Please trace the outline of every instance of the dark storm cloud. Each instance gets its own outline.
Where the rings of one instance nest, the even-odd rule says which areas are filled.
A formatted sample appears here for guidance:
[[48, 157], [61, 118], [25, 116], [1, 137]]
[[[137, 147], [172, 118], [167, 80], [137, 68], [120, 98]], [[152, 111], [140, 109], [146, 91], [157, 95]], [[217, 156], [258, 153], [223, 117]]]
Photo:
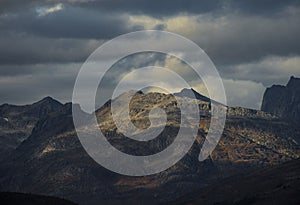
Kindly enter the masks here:
[[20, 33], [4, 32], [0, 34], [0, 65], [11, 64], [20, 65], [24, 64], [47, 63], [80, 62], [84, 61], [99, 45], [101, 45], [101, 41], [90, 40], [86, 39], [86, 40], [75, 39], [47, 38]]
[[142, 28], [141, 26], [132, 26], [128, 25], [128, 17], [122, 14], [118, 15], [110, 14], [106, 12], [98, 12], [85, 9], [69, 7], [65, 7], [61, 10], [47, 15], [40, 15], [34, 8], [16, 13], [8, 14], [0, 16], [0, 64], [21, 64], [44, 63], [82, 62], [99, 46], [103, 43], [104, 39], [109, 39], [118, 35], [134, 30], [138, 30]]
[[259, 14], [269, 13], [280, 10], [285, 7], [299, 5], [300, 1], [298, 0], [253, 0], [249, 1], [233, 0], [174, 0], [170, 1], [154, 0], [83, 0], [43, 0], [45, 1], [33, 0], [26, 1], [18, 0], [2, 0], [0, 3], [0, 11], [7, 12], [16, 9], [22, 9], [31, 7], [57, 3], [62, 3], [84, 7], [91, 9], [99, 9], [104, 11], [115, 12], [117, 11], [122, 13], [141, 14], [153, 16], [161, 16], [176, 15], [183, 12], [197, 14], [211, 12], [231, 8], [243, 12]]
[[272, 55], [279, 56], [300, 55], [300, 44], [297, 42], [300, 35], [300, 8], [294, 13], [285, 12], [275, 17], [247, 16], [243, 15], [230, 15], [223, 17], [218, 21], [212, 22], [208, 27], [207, 31], [203, 34], [199, 33], [199, 37], [195, 37], [193, 40], [206, 51], [215, 63], [219, 65], [238, 64], [248, 62], [256, 61]]
[[272, 14], [273, 12], [277, 12], [287, 7], [292, 6], [299, 6], [300, 4], [300, 0], [247, 0], [249, 1], [241, 0], [229, 0], [228, 3], [231, 8], [239, 10], [244, 13], [255, 14], [267, 14], [265, 15]]
[[[129, 25], [128, 19], [127, 15], [111, 16], [106, 13], [90, 12], [86, 9], [74, 8], [69, 8], [44, 16], [38, 16], [34, 11], [5, 16], [0, 17], [1, 25], [0, 41], [1, 45], [0, 52], [0, 64], [45, 63], [80, 62], [84, 61], [103, 41], [95, 40], [91, 40], [91, 38], [107, 39], [115, 37], [116, 35], [141, 29], [141, 25]], [[300, 53], [300, 44], [295, 43], [300, 35], [300, 8], [294, 12], [284, 11], [278, 13], [275, 17], [259, 16], [250, 16], [238, 14], [228, 14], [217, 18], [206, 15], [209, 17], [201, 17], [196, 21], [192, 23], [194, 27], [199, 27], [199, 32], [186, 36], [200, 45], [217, 65], [221, 65], [236, 64], [258, 60], [270, 55], [296, 55]], [[167, 26], [162, 23], [156, 25], [153, 29], [168, 30]], [[187, 24], [186, 29], [190, 29]], [[185, 33], [184, 28], [181, 32]]]
[[[0, 64], [15, 64], [79, 62], [84, 61], [87, 57], [100, 43], [91, 44], [90, 39], [106, 40], [131, 31], [143, 30], [143, 25], [130, 23], [129, 14], [155, 15], [159, 13], [164, 17], [163, 22], [170, 15], [186, 13], [190, 15], [194, 13], [211, 12], [204, 15], [210, 17], [194, 23], [193, 27], [205, 20], [206, 25], [200, 25], [201, 29], [196, 37], [186, 36], [200, 45], [218, 65], [248, 62], [270, 55], [294, 55], [300, 53], [300, 46], [295, 42], [300, 34], [300, 12], [290, 13], [285, 11], [289, 7], [298, 5], [299, 1], [276, 1], [265, 0], [265, 4], [258, 0], [250, 1], [201, 1], [186, 1], [176, 0], [171, 3], [167, 1], [157, 1], [123, 0], [107, 1], [64, 0], [60, 1], [31, 1], [23, 9], [14, 13], [12, 9], [22, 8], [23, 1], [0, 1], [4, 8], [10, 8], [11, 12], [0, 16], [0, 28], [2, 32], [0, 36]], [[40, 15], [39, 10], [53, 7], [62, 1], [64, 4], [62, 9], [45, 15]], [[168, 30], [164, 22], [156, 25], [151, 29]], [[255, 16], [246, 14], [251, 13], [264, 12], [271, 15]], [[225, 16], [226, 24], [218, 23], [218, 20], [222, 22]], [[211, 14], [215, 11], [219, 11], [218, 15]], [[231, 11], [233, 10], [239, 11], [236, 13]], [[220, 12], [221, 7], [225, 10]], [[74, 39], [83, 39], [82, 41]]]
[[300, 77], [300, 55], [296, 56], [282, 57], [278, 56], [268, 57], [261, 60], [243, 64], [237, 65], [233, 65], [235, 66], [230, 65], [226, 68], [221, 69], [223, 77], [227, 78], [243, 80], [249, 80], [255, 82], [261, 83], [265, 86], [268, 87], [274, 84], [278, 84], [285, 85], [291, 76], [296, 76]]
[[[21, 67], [15, 66], [0, 66], [0, 97], [1, 95], [0, 103], [25, 104], [31, 103], [39, 100], [47, 96], [52, 96], [59, 100], [63, 102], [69, 102], [71, 99], [73, 86], [79, 69], [81, 65], [73, 63], [71, 64], [59, 64], [37, 65], [25, 65]], [[9, 72], [10, 69], [16, 72], [15, 74]]]
[[[102, 39], [106, 40], [128, 32], [143, 29], [143, 25], [130, 23], [129, 16], [123, 11], [135, 13], [139, 10], [145, 15], [157, 12], [166, 15], [177, 12], [181, 13], [186, 11], [190, 14], [196, 11], [210, 11], [210, 6], [214, 9], [224, 7], [246, 12], [263, 10], [266, 6], [260, 1], [237, 1], [222, 1], [222, 5], [219, 1], [205, 1], [201, 3], [194, 1], [171, 1], [142, 1], [138, 0], [98, 1], [62, 1], [69, 4], [58, 11], [45, 15], [40, 16], [37, 10], [43, 8], [38, 6], [42, 1], [32, 1], [30, 5], [36, 6], [26, 10], [0, 16], [0, 28], [2, 32], [0, 36], [0, 41], [3, 46], [0, 49], [0, 64], [54, 62], [81, 62], [100, 44], [90, 45], [84, 45], [89, 41], [83, 41], [79, 43], [71, 39]], [[300, 53], [300, 46], [295, 42], [300, 34], [300, 16], [299, 11], [294, 14], [283, 10], [292, 5], [297, 5], [299, 1], [277, 1], [266, 1], [269, 5], [266, 13], [274, 10], [274, 15], [264, 16], [246, 15], [241, 12], [230, 14], [224, 13], [220, 16], [206, 14], [211, 17], [204, 20], [207, 24], [202, 26], [196, 37], [187, 36], [200, 45], [218, 65], [227, 64], [234, 64], [253, 61], [268, 55], [292, 55]], [[168, 30], [167, 26], [162, 23], [157, 25], [152, 29]], [[220, 21], [225, 17], [226, 24], [218, 23], [218, 18]], [[53, 7], [57, 3], [61, 1], [51, 1]], [[50, 1], [43, 1], [49, 5]], [[44, 52], [39, 52], [42, 47]], [[203, 20], [199, 20], [194, 26]]]
[[114, 0], [112, 1], [106, 0], [102, 1], [91, 1], [85, 4], [82, 3], [83, 6], [86, 6], [92, 8], [102, 8], [110, 10], [116, 10], [120, 12], [127, 12], [133, 14], [140, 14], [160, 17], [164, 16], [175, 15], [179, 13], [205, 13], [220, 9], [222, 6], [222, 1], [218, 0], [210, 1], [212, 0], [201, 0], [203, 1], [195, 0], [175, 0], [169, 1], [153, 0], [149, 1], [133, 0]]
[[[251, 0], [247, 1], [239, 0], [174, 0], [170, 1], [158, 0], [58, 0], [0, 0], [0, 88], [1, 102], [20, 103], [27, 103], [37, 100], [46, 95], [51, 95], [63, 101], [71, 100], [72, 87], [79, 67], [94, 50], [104, 42], [121, 34], [142, 29], [146, 26], [147, 22], [143, 22], [143, 17], [151, 18], [158, 22], [149, 29], [173, 31], [182, 34], [195, 42], [206, 51], [230, 84], [229, 89], [232, 91], [241, 85], [250, 89], [252, 84], [253, 94], [258, 86], [260, 89], [273, 83], [281, 83], [287, 80], [290, 74], [298, 75], [298, 58], [300, 54], [300, 44], [298, 43], [300, 34], [300, 0]], [[187, 21], [180, 22], [174, 21], [173, 24], [178, 25], [178, 31], [167, 24], [168, 20], [183, 16], [189, 18]], [[125, 60], [123, 66], [139, 66], [145, 59]], [[245, 96], [245, 102], [251, 102], [251, 96]], [[233, 98], [233, 102], [238, 104], [242, 100]], [[61, 7], [55, 10], [50, 9], [60, 4]], [[142, 21], [140, 22], [133, 22], [132, 17]], [[114, 83], [114, 77], [107, 79]], [[296, 58], [290, 63], [290, 57]], [[275, 60], [269, 57], [276, 56]], [[281, 57], [287, 57], [283, 61]], [[231, 83], [232, 79], [237, 80]]]
[[63, 9], [52, 13], [48, 15], [40, 15], [35, 9], [31, 9], [12, 14], [8, 14], [0, 16], [0, 64], [21, 64], [44, 63], [82, 62], [102, 43], [106, 40], [131, 31], [142, 29], [144, 27], [137, 25], [129, 25], [128, 20], [128, 16], [121, 14], [120, 15], [104, 12], [91, 11], [86, 9], [70, 7], [64, 7]]
[[0, 2], [1, 12], [9, 12], [16, 9], [23, 8], [29, 8], [33, 6], [39, 6], [47, 4], [59, 3], [63, 3], [71, 5], [74, 5], [91, 9], [99, 9], [103, 11], [115, 12], [140, 14], [153, 15], [163, 16], [168, 15], [174, 15], [180, 12], [186, 12], [199, 13], [208, 12], [220, 8], [222, 4], [222, 1], [218, 0], [213, 1], [209, 0], [172, 0], [172, 2], [168, 1], [154, 0], [149, 1], [147, 0], [102, 0], [98, 1], [88, 0], [54, 0], [50, 1], [44, 0], [45, 1], [31, 0], [27, 1], [17, 0], [4, 0]]
[[47, 15], [39, 15], [39, 9], [43, 11], [43, 8], [30, 9], [23, 12], [19, 12], [17, 15], [11, 14], [4, 15], [0, 17], [1, 24], [0, 25], [1, 30], [8, 30], [18, 32], [24, 32], [52, 38], [84, 38], [107, 39], [130, 31], [139, 29], [140, 28], [128, 25], [128, 16], [121, 14], [110, 13], [102, 11], [97, 11], [71, 7], [67, 7]]
[[83, 6], [90, 8], [102, 9], [129, 13], [134, 14], [140, 14], [158, 17], [172, 16], [177, 15], [181, 13], [196, 14], [214, 13], [216, 14], [221, 13], [225, 10], [236, 11], [243, 13], [252, 14], [267, 15], [281, 10], [287, 7], [292, 6], [300, 6], [300, 1], [298, 0], [239, 0], [174, 0], [170, 1], [152, 0], [107, 0], [98, 1], [87, 1], [77, 2]]

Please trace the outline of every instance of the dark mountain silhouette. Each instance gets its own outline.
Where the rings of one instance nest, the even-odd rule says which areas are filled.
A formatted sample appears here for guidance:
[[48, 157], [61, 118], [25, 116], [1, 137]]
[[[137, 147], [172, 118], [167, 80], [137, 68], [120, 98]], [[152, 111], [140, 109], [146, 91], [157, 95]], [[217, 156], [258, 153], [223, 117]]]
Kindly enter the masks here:
[[261, 110], [272, 113], [287, 120], [295, 123], [298, 124], [300, 123], [300, 78], [296, 78], [292, 76], [286, 86], [278, 85], [274, 85], [266, 90], [263, 100]]
[[[199, 152], [209, 129], [210, 119], [210, 102], [198, 99], [201, 116], [197, 139], [188, 154], [174, 166], [159, 174], [142, 177], [129, 177], [116, 174], [102, 167], [89, 157], [81, 145], [74, 129], [71, 104], [59, 105], [50, 113], [38, 119], [29, 137], [27, 137], [1, 161], [0, 172], [0, 191], [23, 192], [61, 197], [82, 204], [157, 204], [171, 202], [192, 192], [217, 183], [221, 180], [246, 174], [259, 169], [276, 165], [299, 158], [300, 153], [299, 144], [300, 129], [266, 112], [241, 108], [228, 108], [226, 126], [222, 137], [217, 147], [208, 159], [202, 162], [198, 161]], [[167, 124], [164, 131], [156, 138], [148, 142], [135, 141], [125, 137], [118, 132], [111, 115], [110, 101], [96, 111], [100, 128], [112, 145], [124, 152], [137, 155], [157, 153], [167, 147], [177, 135], [180, 118], [180, 112], [174, 96], [160, 93], [150, 93], [146, 94], [138, 92], [133, 98], [130, 104], [130, 114], [132, 122], [138, 127], [143, 129], [149, 126], [148, 112], [155, 107], [160, 107], [165, 110], [168, 116]], [[122, 113], [126, 107], [120, 107], [118, 112]], [[126, 98], [126, 93], [120, 96]]]

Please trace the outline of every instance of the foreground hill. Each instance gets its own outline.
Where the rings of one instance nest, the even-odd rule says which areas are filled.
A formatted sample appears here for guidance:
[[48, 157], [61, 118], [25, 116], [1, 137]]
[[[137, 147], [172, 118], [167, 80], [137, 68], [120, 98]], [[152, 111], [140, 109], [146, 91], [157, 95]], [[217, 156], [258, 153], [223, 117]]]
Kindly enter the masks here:
[[44, 196], [31, 194], [18, 193], [0, 192], [0, 203], [3, 205], [76, 205], [76, 204], [66, 200], [57, 198], [55, 197]]
[[188, 195], [169, 204], [194, 205], [199, 205], [197, 204], [206, 205], [214, 204], [223, 205], [244, 205], [248, 204], [255, 205], [281, 205], [283, 204], [296, 205], [300, 204], [300, 160], [298, 159], [266, 169], [256, 171], [252, 173], [241, 177], [229, 178], [211, 186]]

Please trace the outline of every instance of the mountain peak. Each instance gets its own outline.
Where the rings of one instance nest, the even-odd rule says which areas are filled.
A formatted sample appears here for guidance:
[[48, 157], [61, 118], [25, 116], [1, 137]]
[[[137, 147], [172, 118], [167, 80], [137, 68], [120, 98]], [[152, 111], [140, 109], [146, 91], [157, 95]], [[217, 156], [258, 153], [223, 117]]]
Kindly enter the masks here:
[[[192, 88], [183, 88], [180, 92], [176, 93], [174, 93], [174, 96], [182, 97], [195, 98], [196, 96], [196, 99], [201, 100], [206, 102], [210, 102], [211, 101], [210, 98], [207, 97], [199, 93], [195, 90]], [[191, 95], [193, 92], [194, 96], [192, 95]], [[192, 90], [192, 93], [191, 92]]]
[[44, 97], [42, 100], [39, 101], [57, 101], [55, 99], [49, 96]]
[[51, 97], [48, 96], [39, 101], [27, 106], [27, 108], [25, 112], [30, 115], [40, 118], [43, 116], [45, 116], [50, 113], [56, 111], [57, 111], [63, 107], [63, 104], [56, 100]]
[[47, 96], [42, 99], [43, 100], [54, 100], [52, 97], [48, 96]]
[[43, 104], [47, 103], [45, 104], [50, 104], [60, 106], [62, 106], [62, 103], [61, 103], [55, 99], [49, 96], [45, 97], [41, 100], [33, 104]]
[[300, 86], [300, 78], [297, 78], [293, 76], [292, 75], [287, 85], [287, 87], [292, 88], [299, 88]]
[[293, 76], [292, 75], [289, 81], [286, 86], [278, 85], [274, 85], [267, 89], [264, 94], [261, 110], [267, 112], [269, 112], [273, 114], [283, 118], [289, 121], [291, 121], [297, 123], [300, 121], [300, 111], [299, 107], [300, 97], [299, 93], [300, 89], [300, 78], [297, 78]]

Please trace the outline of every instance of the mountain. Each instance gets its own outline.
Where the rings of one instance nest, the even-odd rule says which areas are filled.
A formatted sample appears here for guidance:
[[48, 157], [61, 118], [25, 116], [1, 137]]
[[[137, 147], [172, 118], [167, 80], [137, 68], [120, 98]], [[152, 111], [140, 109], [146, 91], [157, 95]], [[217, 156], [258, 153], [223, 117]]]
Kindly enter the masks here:
[[258, 170], [252, 173], [239, 177], [225, 179], [218, 183], [200, 190], [196, 191], [173, 202], [168, 203], [168, 205], [209, 205], [213, 204], [224, 205], [249, 205], [247, 204], [256, 205], [281, 205], [283, 204], [296, 205], [300, 203], [300, 197], [299, 193], [300, 183], [300, 160], [298, 159], [283, 164], [264, 169]]
[[[39, 119], [30, 135], [15, 148], [6, 159], [2, 160], [0, 168], [0, 191], [22, 192], [49, 195], [65, 198], [80, 204], [157, 204], [171, 202], [192, 192], [216, 183], [223, 179], [243, 175], [259, 169], [276, 165], [299, 158], [300, 154], [299, 144], [300, 140], [300, 132], [299, 128], [271, 114], [265, 112], [243, 108], [232, 108], [228, 107], [226, 125], [221, 139], [216, 148], [209, 158], [202, 162], [198, 161], [199, 152], [209, 129], [210, 119], [210, 102], [197, 99], [201, 117], [197, 138], [187, 155], [174, 166], [158, 174], [142, 177], [128, 177], [114, 173], [102, 167], [89, 157], [81, 145], [74, 129], [71, 104], [59, 105], [60, 109], [54, 111]], [[148, 115], [151, 109], [158, 107], [164, 109], [167, 114], [167, 125], [161, 134], [156, 138], [147, 142], [136, 141], [125, 137], [118, 131], [111, 115], [111, 100], [95, 112], [100, 128], [110, 143], [118, 149], [124, 152], [136, 155], [144, 155], [156, 153], [166, 148], [173, 141], [177, 134], [180, 122], [180, 112], [175, 97], [169, 94], [136, 92], [130, 103], [130, 114], [133, 124], [141, 129], [146, 128], [150, 125]], [[123, 113], [128, 108], [119, 106], [117, 113]], [[119, 98], [126, 98], [126, 93]], [[194, 100], [186, 98], [188, 102]]]
[[50, 113], [57, 111], [62, 107], [62, 104], [50, 97], [47, 97], [35, 103], [30, 105], [20, 106], [6, 104], [0, 105], [0, 156], [5, 158], [7, 154], [14, 149], [24, 140], [30, 135], [32, 130], [39, 119], [46, 117]]
[[296, 78], [292, 76], [286, 86], [278, 85], [274, 85], [266, 90], [264, 94], [261, 110], [265, 111], [266, 112], [272, 113], [289, 121], [296, 123], [296, 124], [300, 122], [300, 78]]

